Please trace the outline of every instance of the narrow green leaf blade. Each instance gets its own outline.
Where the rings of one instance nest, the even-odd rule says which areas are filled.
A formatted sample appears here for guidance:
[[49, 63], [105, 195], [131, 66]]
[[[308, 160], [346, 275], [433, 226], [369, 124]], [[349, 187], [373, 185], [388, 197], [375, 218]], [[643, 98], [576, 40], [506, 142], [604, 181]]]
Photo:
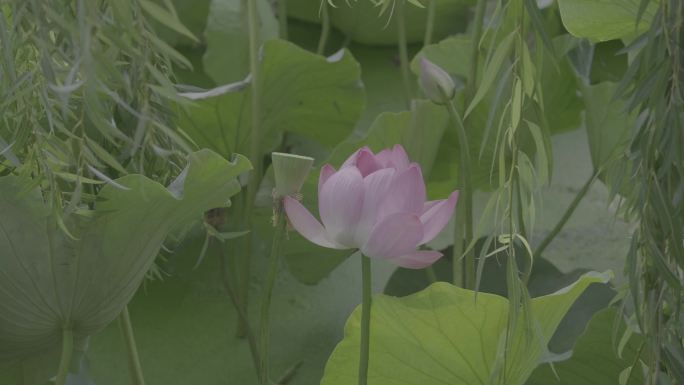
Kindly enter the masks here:
[[188, 38], [195, 42], [200, 42], [189, 29], [183, 25], [177, 17], [176, 17], [168, 10], [150, 0], [139, 0], [141, 7], [151, 16], [163, 25]]
[[[482, 80], [473, 99], [467, 109], [465, 115], [468, 116], [472, 111], [482, 100], [490, 89], [496, 78], [504, 62], [511, 50], [516, 32], [512, 32], [500, 42], [493, 54], [484, 71]], [[470, 79], [470, 81], [475, 81], [477, 80]]]

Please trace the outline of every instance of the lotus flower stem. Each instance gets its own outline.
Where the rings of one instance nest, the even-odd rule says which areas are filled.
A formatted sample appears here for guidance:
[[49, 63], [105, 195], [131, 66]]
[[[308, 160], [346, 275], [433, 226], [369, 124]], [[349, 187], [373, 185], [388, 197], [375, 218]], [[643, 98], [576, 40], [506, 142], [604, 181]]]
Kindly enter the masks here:
[[328, 0], [321, 0], [320, 10], [321, 26], [321, 33], [318, 44], [317, 50], [317, 54], [321, 55], [325, 55], [325, 50], [331, 27], [330, 26], [329, 8]]
[[[453, 278], [452, 283], [456, 286], [465, 287], [464, 282], [463, 270], [464, 264], [462, 257], [465, 249], [464, 246], [464, 233], [463, 229], [465, 225], [465, 215], [459, 215], [455, 217], [454, 228], [454, 233], [453, 237], [454, 239], [452, 257], [452, 272]], [[463, 204], [464, 200], [460, 200], [457, 204], [456, 210], [460, 211], [463, 209]], [[460, 177], [459, 179], [459, 185], [460, 183]]]
[[[293, 228], [309, 241], [323, 247], [341, 250], [357, 249], [362, 262], [362, 294], [359, 385], [367, 385], [371, 310], [371, 258], [377, 258], [411, 269], [425, 269], [444, 255], [439, 251], [418, 249], [423, 245], [433, 240], [448, 223], [452, 217], [459, 195], [458, 191], [452, 192], [447, 199], [427, 201], [425, 184], [420, 166], [410, 161], [403, 147], [398, 144], [375, 154], [369, 147], [363, 147], [350, 156], [337, 171], [330, 163], [321, 167], [318, 190], [318, 204], [321, 222], [297, 199], [289, 195], [284, 195], [284, 209]], [[276, 192], [278, 189], [278, 174], [274, 163], [274, 172], [276, 176]]]
[[[255, 199], [262, 175], [262, 150], [261, 143], [262, 139], [261, 128], [261, 73], [259, 60], [260, 40], [260, 24], [257, 4], [257, 0], [247, 0], [247, 7], [249, 31], [249, 48], [251, 83], [250, 88], [251, 102], [250, 106], [251, 110], [250, 153], [249, 158], [253, 166], [253, 170], [250, 175], [248, 183], [243, 216], [243, 220], [247, 226], [247, 230], [251, 230], [251, 217]], [[239, 287], [237, 293], [240, 305], [246, 310], [249, 290], [251, 251], [251, 238], [246, 236], [244, 254], [235, 256], [240, 259], [239, 268]], [[245, 335], [246, 325], [239, 321], [237, 335], [241, 337]]]
[[129, 363], [129, 369], [133, 385], [145, 385], [145, 382], [142, 367], [140, 361], [130, 316], [127, 305], [125, 306], [119, 317], [119, 324], [124, 341], [126, 345]]
[[58, 369], [57, 375], [55, 381], [55, 385], [64, 385], [66, 382], [70, 367], [73, 353], [74, 342], [74, 338], [73, 331], [69, 328], [64, 328], [62, 332], [62, 350], [60, 362]]
[[287, 13], [287, 0], [278, 0], [278, 11], [279, 33], [279, 37], [284, 40], [288, 40], [288, 36]]
[[570, 204], [561, 218], [548, 235], [543, 240], [534, 252], [534, 257], [540, 256], [548, 246], [559, 233], [572, 215], [582, 200], [586, 195], [601, 171], [595, 170], [579, 191], [573, 200]]
[[425, 33], [424, 37], [423, 46], [430, 45], [432, 40], [434, 28], [434, 22], [436, 11], [437, 0], [429, 0], [427, 8], [427, 17]]
[[434, 266], [429, 266], [424, 269], [429, 283], [431, 284], [439, 281], [438, 280], [438, 279], [435, 271], [433, 267]]
[[412, 78], [410, 74], [408, 53], [404, 11], [406, 0], [397, 0], [396, 9], [397, 14], [396, 17], [398, 36], [399, 59], [406, 99], [407, 107], [410, 109], [411, 102], [413, 95], [411, 83]]
[[[466, 138], [466, 123], [460, 117], [452, 102], [448, 106], [450, 115], [456, 124], [461, 148], [461, 165], [459, 173], [460, 184], [465, 184], [463, 188], [466, 197], [459, 203], [459, 210], [465, 208], [465, 216], [457, 216], [457, 225], [455, 229], [453, 262], [454, 274], [454, 283], [458, 284], [460, 280], [461, 266], [458, 261], [463, 254], [463, 249], [471, 247], [473, 222], [472, 187], [470, 180], [470, 158]], [[479, 65], [479, 45], [483, 32], [484, 16], [486, 8], [487, 0], [477, 0], [471, 43], [470, 62], [470, 71], [468, 81], [466, 85], [464, 104], [468, 107], [476, 92], [477, 80]], [[474, 289], [476, 277], [474, 254], [470, 250], [466, 255], [465, 264], [465, 275], [463, 279], [463, 287]], [[463, 234], [463, 226], [465, 226], [465, 234]]]
[[470, 69], [469, 78], [466, 87], [466, 99], [465, 104], [469, 105], [476, 92], [477, 78], [477, 74], [479, 67], [479, 45], [483, 32], [483, 21], [486, 8], [487, 0], [478, 0], [476, 5], [471, 43], [472, 43], [470, 55]]
[[270, 257], [268, 263], [268, 274], [262, 289], [260, 316], [260, 330], [259, 341], [260, 345], [259, 354], [260, 362], [259, 366], [260, 374], [260, 383], [263, 385], [270, 385], [269, 368], [270, 323], [270, 308], [273, 288], [276, 280], [279, 266], [282, 239], [285, 232], [287, 221], [282, 208], [282, 199], [277, 203], [276, 212], [276, 225], [273, 237]]
[[362, 304], [361, 327], [361, 341], [360, 350], [359, 373], [358, 385], [367, 385], [367, 380], [369, 363], [370, 333], [371, 309], [371, 263], [370, 258], [359, 253], [361, 255], [362, 267]]
[[[259, 59], [259, 52], [260, 46], [259, 19], [257, 5], [257, 0], [247, 0], [247, 7], [249, 23], [249, 46], [251, 83], [250, 87], [251, 101], [251, 122], [250, 155], [254, 170], [254, 174], [260, 175], [261, 165], [261, 129], [260, 131], [261, 121], [261, 75]], [[250, 181], [250, 186], [255, 185], [258, 187], [258, 183], [251, 182], [255, 178], [251, 178]]]
[[458, 174], [460, 187], [462, 192], [462, 196], [457, 203], [457, 211], [465, 214], [458, 217], [464, 220], [464, 226], [455, 226], [453, 255], [454, 277], [455, 284], [458, 279], [457, 274], [461, 271], [458, 267], [458, 262], [464, 253], [464, 247], [466, 248], [465, 255], [465, 273], [463, 285], [466, 288], [474, 288], [475, 280], [475, 262], [472, 250], [468, 250], [473, 237], [473, 205], [472, 200], [471, 165], [470, 156], [467, 138], [463, 121], [453, 102], [450, 100], [446, 105], [450, 116], [455, 126], [457, 132], [459, 143], [460, 160]]

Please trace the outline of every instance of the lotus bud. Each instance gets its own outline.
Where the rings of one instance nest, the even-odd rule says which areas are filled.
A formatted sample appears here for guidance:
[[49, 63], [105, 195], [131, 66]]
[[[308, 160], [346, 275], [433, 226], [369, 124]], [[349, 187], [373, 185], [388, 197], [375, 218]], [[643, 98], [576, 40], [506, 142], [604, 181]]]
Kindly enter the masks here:
[[455, 97], [455, 85], [450, 75], [440, 67], [425, 58], [421, 58], [419, 81], [421, 88], [426, 96], [432, 101], [437, 104], [445, 104]]
[[275, 179], [275, 186], [274, 195], [276, 198], [293, 195], [297, 194], [303, 185], [312, 167], [314, 159], [310, 157], [284, 153], [274, 152], [272, 155], [272, 161]]

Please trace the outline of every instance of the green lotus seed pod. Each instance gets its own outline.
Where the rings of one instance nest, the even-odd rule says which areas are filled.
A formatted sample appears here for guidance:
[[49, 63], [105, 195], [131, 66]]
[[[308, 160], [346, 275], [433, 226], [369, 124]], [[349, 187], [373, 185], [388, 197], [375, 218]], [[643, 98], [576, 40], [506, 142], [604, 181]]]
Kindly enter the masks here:
[[314, 159], [310, 157], [284, 153], [274, 152], [272, 155], [272, 161], [275, 178], [275, 190], [276, 196], [281, 197], [295, 194], [299, 192], [305, 181], [312, 167]]

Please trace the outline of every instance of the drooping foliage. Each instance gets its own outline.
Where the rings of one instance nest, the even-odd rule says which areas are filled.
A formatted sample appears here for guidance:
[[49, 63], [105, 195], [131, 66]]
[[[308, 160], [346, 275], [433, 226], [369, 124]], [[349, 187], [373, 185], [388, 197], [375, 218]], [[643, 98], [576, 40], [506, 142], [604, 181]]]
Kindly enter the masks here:
[[[360, 304], [361, 275], [351, 251], [317, 247], [286, 225], [269, 152], [276, 151], [313, 157], [313, 170], [287, 202], [299, 202], [319, 218], [319, 177], [365, 146], [375, 153], [400, 145], [421, 170], [430, 202], [461, 190], [454, 221], [417, 252], [444, 257], [424, 270], [396, 269], [376, 258], [373, 262], [375, 289], [385, 287], [385, 294], [373, 298], [370, 333], [369, 383], [559, 384], [608, 382], [623, 385], [684, 383], [681, 306], [684, 276], [683, 94], [684, 0], [359, 0], [355, 2], [299, 0], [0, 0], [0, 367], [0, 382], [40, 385], [57, 374], [68, 384], [130, 383], [126, 365], [139, 385], [144, 373], [149, 383], [221, 382], [299, 384], [356, 384], [363, 328]], [[73, 356], [71, 368], [60, 368], [60, 350], [71, 337]], [[259, 295], [269, 299], [260, 323], [254, 321]], [[440, 87], [426, 87], [426, 67]], [[590, 271], [613, 268], [617, 279]], [[118, 317], [125, 347], [117, 329], [110, 325]], [[128, 306], [139, 343], [133, 338]]]

